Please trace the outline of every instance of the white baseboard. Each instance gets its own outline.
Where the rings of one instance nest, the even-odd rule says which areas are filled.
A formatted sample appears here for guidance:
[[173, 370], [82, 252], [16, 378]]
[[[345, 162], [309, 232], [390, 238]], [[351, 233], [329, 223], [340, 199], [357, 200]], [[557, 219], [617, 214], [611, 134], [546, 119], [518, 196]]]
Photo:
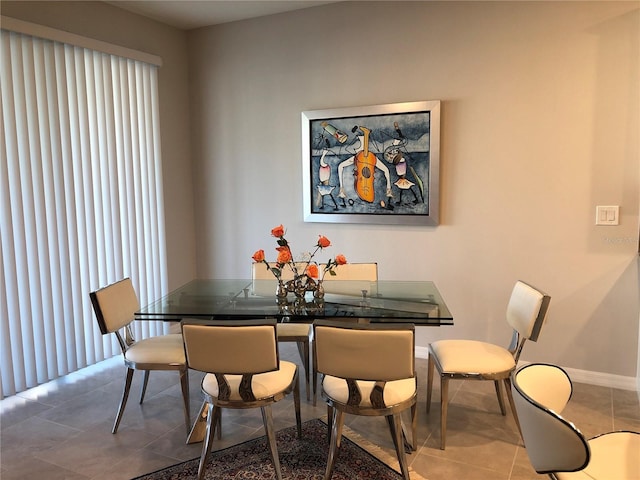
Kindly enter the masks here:
[[[566, 370], [573, 382], [607, 387], [640, 392], [640, 379], [633, 377], [629, 377], [599, 372], [595, 372], [563, 367]], [[428, 359], [428, 347], [422, 347], [416, 346], [416, 358]], [[519, 362], [524, 365], [531, 362]]]
[[588, 371], [563, 367], [574, 382], [620, 389], [635, 391], [640, 391], [638, 380], [634, 377], [628, 377], [612, 374]]

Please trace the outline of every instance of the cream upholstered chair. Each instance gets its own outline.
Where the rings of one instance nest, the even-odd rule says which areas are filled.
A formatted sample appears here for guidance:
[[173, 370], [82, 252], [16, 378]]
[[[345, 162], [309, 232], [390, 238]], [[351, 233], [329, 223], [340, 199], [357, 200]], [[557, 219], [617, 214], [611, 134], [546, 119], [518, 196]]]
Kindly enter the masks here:
[[118, 410], [112, 432], [117, 432], [126, 405], [135, 369], [144, 371], [144, 378], [139, 403], [143, 402], [151, 370], [178, 370], [184, 404], [184, 414], [187, 433], [190, 428], [189, 393], [188, 372], [185, 360], [182, 338], [180, 334], [163, 335], [135, 341], [131, 328], [135, 313], [139, 308], [138, 299], [130, 278], [126, 278], [89, 294], [100, 331], [104, 335], [112, 333], [116, 336], [124, 357], [124, 362], [127, 370], [122, 398]]
[[417, 384], [415, 369], [415, 329], [413, 325], [391, 324], [368, 324], [323, 320], [316, 320], [314, 324], [314, 359], [318, 372], [322, 373], [321, 393], [328, 406], [328, 421], [330, 432], [330, 446], [324, 479], [329, 480], [332, 474], [341, 439], [345, 413], [364, 416], [385, 416], [389, 425], [402, 475], [405, 480], [409, 479], [408, 467], [405, 455], [401, 413], [410, 409], [412, 438], [409, 446], [415, 451], [417, 416], [416, 402]]
[[[326, 274], [323, 282], [325, 293], [362, 294], [362, 290], [368, 290], [369, 294], [376, 293], [377, 271], [377, 263], [348, 263], [334, 269], [335, 275]], [[315, 405], [317, 384], [315, 371], [310, 364], [310, 355], [312, 340], [310, 324], [302, 323], [277, 323], [278, 342], [295, 342], [304, 365], [307, 400], [310, 400], [310, 376], [313, 370], [313, 400]], [[277, 282], [273, 275], [267, 268], [264, 262], [257, 263], [253, 261], [252, 268], [253, 294], [263, 296], [274, 295], [276, 290]], [[293, 278], [292, 272], [285, 268], [283, 272], [283, 280], [287, 281]], [[302, 263], [301, 270], [305, 267]], [[321, 270], [325, 265], [320, 265]]]
[[278, 480], [282, 478], [275, 436], [271, 406], [293, 391], [298, 438], [301, 438], [301, 425], [298, 370], [296, 364], [279, 359], [275, 321], [260, 320], [232, 321], [216, 321], [182, 320], [181, 325], [188, 367], [206, 373], [202, 382], [202, 390], [208, 410], [206, 432], [199, 464], [198, 479], [203, 478], [205, 466], [217, 425], [220, 425], [221, 409], [227, 408], [234, 409], [260, 408], [272, 459]]
[[[323, 282], [325, 293], [361, 296], [365, 293], [370, 296], [377, 294], [378, 269], [377, 263], [374, 262], [370, 263], [348, 263], [339, 267], [334, 269], [335, 275], [325, 274]], [[312, 379], [313, 385], [313, 404], [316, 405], [317, 389], [317, 371], [314, 364], [313, 367]], [[324, 268], [324, 265], [320, 265], [320, 269]]]
[[537, 363], [527, 365], [514, 372], [512, 382], [513, 396], [527, 453], [534, 469], [541, 474], [548, 474], [550, 478], [560, 480], [613, 480], [640, 479], [640, 432], [619, 431], [602, 434], [587, 440], [579, 429], [568, 419], [561, 415], [572, 394], [572, 386], [570, 378], [564, 370], [554, 365]]
[[494, 382], [501, 413], [507, 415], [501, 391], [501, 381], [506, 385], [506, 392], [517, 424], [518, 420], [514, 410], [510, 387], [510, 375], [514, 370], [526, 340], [537, 341], [547, 313], [550, 297], [537, 289], [521, 281], [517, 281], [514, 287], [507, 307], [506, 316], [507, 321], [513, 329], [512, 341], [508, 348], [480, 341], [451, 339], [434, 342], [429, 345], [429, 349], [426, 411], [430, 412], [434, 368], [438, 370], [441, 383], [441, 449], [445, 450], [448, 403], [448, 385], [450, 379], [490, 380]]

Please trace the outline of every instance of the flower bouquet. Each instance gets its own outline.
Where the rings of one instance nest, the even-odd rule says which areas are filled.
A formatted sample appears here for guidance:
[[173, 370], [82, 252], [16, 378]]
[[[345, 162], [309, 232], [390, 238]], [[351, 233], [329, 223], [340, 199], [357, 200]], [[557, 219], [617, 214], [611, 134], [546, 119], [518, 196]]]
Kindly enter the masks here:
[[[327, 237], [320, 235], [313, 251], [305, 255], [297, 261], [294, 260], [289, 244], [285, 237], [285, 229], [282, 224], [271, 230], [271, 235], [277, 239], [277, 258], [274, 266], [267, 262], [264, 250], [257, 250], [251, 258], [256, 262], [263, 262], [278, 281], [278, 288], [275, 294], [280, 298], [286, 297], [288, 292], [292, 292], [299, 298], [303, 298], [307, 291], [312, 291], [315, 298], [322, 298], [324, 294], [322, 282], [326, 274], [336, 275], [335, 270], [339, 265], [345, 265], [347, 261], [344, 255], [339, 254], [327, 261], [320, 273], [320, 268], [314, 257], [320, 251], [331, 246], [331, 242]], [[284, 269], [290, 270], [293, 278], [284, 283], [283, 274]]]

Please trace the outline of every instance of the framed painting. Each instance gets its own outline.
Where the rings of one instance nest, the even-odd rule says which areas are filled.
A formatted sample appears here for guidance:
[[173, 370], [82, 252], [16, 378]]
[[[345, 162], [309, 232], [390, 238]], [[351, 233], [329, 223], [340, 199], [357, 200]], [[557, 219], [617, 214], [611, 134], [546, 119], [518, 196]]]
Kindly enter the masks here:
[[406, 225], [437, 225], [439, 221], [439, 168], [440, 100], [309, 111], [302, 112], [303, 183], [304, 221]]

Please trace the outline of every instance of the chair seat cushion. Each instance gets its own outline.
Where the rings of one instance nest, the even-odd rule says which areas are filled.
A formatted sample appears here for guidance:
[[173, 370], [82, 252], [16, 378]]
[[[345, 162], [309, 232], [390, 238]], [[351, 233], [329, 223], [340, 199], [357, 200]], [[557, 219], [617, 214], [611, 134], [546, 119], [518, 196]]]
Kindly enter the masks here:
[[126, 360], [139, 364], [186, 365], [183, 342], [181, 334], [170, 334], [143, 339], [131, 345], [125, 354]]
[[444, 373], [476, 374], [488, 374], [512, 371], [516, 365], [512, 354], [505, 348], [489, 343], [471, 340], [456, 340], [444, 340], [433, 342], [430, 346], [431, 351], [435, 356]]
[[278, 323], [276, 326], [277, 336], [279, 339], [285, 337], [301, 337], [308, 336], [310, 333], [311, 325], [303, 323]]
[[584, 470], [577, 472], [566, 472], [557, 474], [558, 480], [579, 480], [632, 479], [640, 479], [640, 434], [629, 432], [611, 432], [594, 438], [588, 441], [591, 451], [591, 458], [589, 464]]
[[[385, 405], [390, 406], [396, 405], [411, 399], [416, 392], [416, 378], [405, 379], [387, 382], [384, 389], [384, 399]], [[349, 396], [348, 386], [346, 380], [336, 377], [325, 375], [322, 385], [325, 394], [333, 400], [345, 404], [347, 403]], [[375, 383], [374, 381], [358, 381], [357, 383], [362, 395], [361, 407], [371, 407], [370, 395]]]
[[[256, 399], [264, 399], [273, 396], [286, 390], [291, 384], [297, 369], [296, 364], [288, 361], [280, 361], [279, 370], [255, 375], [252, 378], [252, 389]], [[219, 393], [218, 384], [217, 380], [214, 374], [206, 374], [202, 382], [202, 390], [213, 397], [217, 397]], [[239, 387], [242, 375], [225, 375], [231, 389], [230, 401], [236, 401], [244, 403], [239, 394]]]

